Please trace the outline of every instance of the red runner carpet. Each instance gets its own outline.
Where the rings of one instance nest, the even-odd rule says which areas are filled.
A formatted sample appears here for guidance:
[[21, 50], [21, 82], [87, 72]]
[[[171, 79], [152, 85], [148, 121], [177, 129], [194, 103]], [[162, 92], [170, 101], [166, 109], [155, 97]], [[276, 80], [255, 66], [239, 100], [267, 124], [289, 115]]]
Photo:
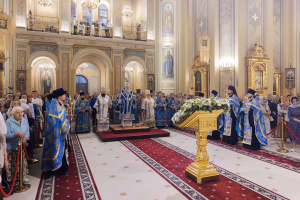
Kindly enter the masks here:
[[36, 200], [41, 199], [46, 199], [63, 200], [68, 199], [73, 200], [94, 199], [96, 200], [101, 198], [91, 173], [83, 151], [79, 140], [76, 134], [72, 134], [71, 137], [72, 144], [70, 153], [69, 154], [69, 167], [67, 175], [46, 176], [46, 173], [43, 173], [42, 177], [36, 198]]
[[[208, 140], [209, 143], [240, 153], [272, 164], [300, 173], [300, 159], [285, 155], [275, 152], [261, 149], [256, 151], [243, 148], [243, 146], [239, 144], [235, 145], [231, 145], [223, 142], [220, 140]], [[172, 130], [179, 133], [187, 135], [191, 137], [196, 138], [195, 134], [193, 132], [185, 130], [178, 128], [169, 128]]]
[[[159, 139], [143, 139], [137, 140], [123, 141], [122, 143], [151, 167], [155, 170], [183, 194], [190, 199], [204, 199], [208, 198], [217, 200], [232, 199], [238, 200], [243, 199], [284, 199], [280, 196], [268, 190], [253, 183], [227, 171], [219, 167], [218, 168], [220, 175], [220, 180], [199, 185], [185, 176], [185, 169], [194, 161], [190, 157], [189, 153]], [[176, 148], [176, 151], [170, 148]], [[163, 141], [160, 143], [156, 141]]]

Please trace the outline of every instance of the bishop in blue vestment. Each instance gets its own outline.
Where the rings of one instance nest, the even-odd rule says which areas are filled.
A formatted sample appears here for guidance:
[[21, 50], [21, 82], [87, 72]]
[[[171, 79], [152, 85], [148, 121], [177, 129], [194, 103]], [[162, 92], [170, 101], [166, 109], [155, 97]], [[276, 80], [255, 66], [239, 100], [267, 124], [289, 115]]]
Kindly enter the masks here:
[[89, 101], [85, 99], [85, 95], [84, 92], [81, 92], [80, 95], [80, 99], [77, 100], [75, 106], [76, 119], [75, 132], [79, 133], [83, 133], [90, 132], [90, 118], [89, 114], [91, 107], [90, 109]]
[[[130, 89], [130, 83], [128, 82], [125, 83], [125, 87], [122, 91], [119, 98], [119, 102], [118, 102], [121, 107], [122, 111], [120, 115], [120, 119], [121, 121], [126, 120], [132, 120], [132, 121], [136, 118], [134, 117], [133, 102], [133, 93]], [[122, 125], [124, 125], [123, 122]]]
[[158, 94], [158, 98], [156, 98], [156, 102], [155, 115], [155, 120], [156, 126], [158, 126], [162, 127], [167, 126], [167, 118], [166, 113], [167, 103], [164, 97], [162, 97], [162, 92], [159, 92]]
[[[238, 133], [240, 137], [243, 137], [243, 146], [248, 149], [255, 150], [259, 150], [260, 146], [264, 146], [267, 145], [267, 140], [265, 124], [263, 116], [263, 114], [261, 106], [259, 102], [256, 98], [254, 98], [255, 91], [251, 89], [249, 89], [247, 95], [248, 99], [246, 103], [242, 106], [241, 111], [241, 115], [240, 117], [241, 119], [243, 114], [243, 120], [240, 120], [240, 125], [238, 129]], [[241, 129], [241, 123], [245, 124], [244, 125], [244, 130]]]
[[180, 108], [180, 102], [179, 102], [174, 98], [174, 94], [172, 92], [170, 95], [170, 98], [167, 104], [168, 114], [167, 121], [169, 126], [173, 126], [173, 124], [172, 120], [171, 120], [174, 115]]

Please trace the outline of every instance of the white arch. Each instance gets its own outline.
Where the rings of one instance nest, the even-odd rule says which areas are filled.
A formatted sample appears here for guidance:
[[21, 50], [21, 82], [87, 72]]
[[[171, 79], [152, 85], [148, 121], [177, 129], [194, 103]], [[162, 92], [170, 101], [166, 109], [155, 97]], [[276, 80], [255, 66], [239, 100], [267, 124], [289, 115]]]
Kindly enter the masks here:
[[60, 66], [58, 61], [57, 56], [56, 56], [52, 53], [44, 51], [38, 51], [40, 52], [36, 52], [30, 55], [30, 56], [27, 63], [26, 69], [31, 69], [33, 61], [37, 58], [42, 57], [47, 57], [52, 60], [55, 64], [56, 70], [60, 69]]
[[140, 63], [143, 68], [143, 72], [146, 73], [147, 71], [147, 67], [145, 61], [139, 57], [135, 56], [131, 56], [124, 60], [124, 65], [123, 63], [122, 71], [125, 71], [125, 68], [127, 65], [128, 64], [131, 62], [136, 62]]
[[100, 56], [104, 61], [107, 64], [108, 68], [109, 71], [113, 71], [113, 69], [111, 61], [109, 56], [104, 52], [100, 50], [94, 49], [84, 49], [76, 53], [72, 61], [71, 65], [71, 69], [76, 69], [77, 65], [76, 67], [75, 65], [78, 59], [82, 58], [81, 57], [93, 55]]

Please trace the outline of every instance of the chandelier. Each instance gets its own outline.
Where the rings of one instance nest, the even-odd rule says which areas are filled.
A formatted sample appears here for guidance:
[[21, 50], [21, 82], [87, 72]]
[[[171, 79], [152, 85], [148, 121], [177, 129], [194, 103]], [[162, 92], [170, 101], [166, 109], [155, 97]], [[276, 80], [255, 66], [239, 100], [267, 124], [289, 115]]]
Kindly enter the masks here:
[[92, 9], [96, 9], [98, 7], [98, 3], [97, 0], [83, 0], [82, 4], [81, 4], [83, 8]]
[[44, 64], [39, 66], [40, 69], [47, 71], [47, 70], [51, 70], [53, 68], [52, 65], [47, 64], [47, 61], [45, 60]]
[[83, 72], [83, 70], [88, 68], [88, 64], [84, 63], [79, 66], [79, 71]]
[[132, 16], [133, 12], [131, 8], [131, 6], [125, 6], [122, 12], [123, 16], [128, 18]]
[[40, 5], [45, 7], [53, 5], [52, 4], [52, 0], [38, 0], [38, 4], [40, 4]]

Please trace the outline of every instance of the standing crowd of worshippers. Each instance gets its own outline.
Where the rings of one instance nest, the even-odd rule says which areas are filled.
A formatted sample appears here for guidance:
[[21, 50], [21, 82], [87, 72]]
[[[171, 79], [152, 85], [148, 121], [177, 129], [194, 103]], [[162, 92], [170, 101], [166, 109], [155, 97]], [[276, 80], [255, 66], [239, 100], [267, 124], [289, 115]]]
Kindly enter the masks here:
[[[90, 132], [90, 118], [93, 125], [97, 125], [99, 131], [108, 131], [110, 124], [123, 124], [125, 127], [128, 120], [134, 123], [143, 123], [150, 127], [157, 127], [174, 126], [171, 120], [173, 116], [187, 100], [195, 98], [204, 98], [204, 93], [199, 93], [197, 97], [181, 94], [174, 94], [166, 95], [162, 92], [152, 93], [148, 90], [141, 94], [134, 94], [130, 89], [130, 84], [125, 82], [125, 86], [120, 94], [108, 96], [103, 86], [99, 95], [95, 93], [92, 97], [82, 92], [78, 94], [71, 100], [70, 96], [61, 88], [54, 91], [50, 94], [44, 95], [34, 91], [30, 95], [23, 93], [7, 94], [0, 101], [0, 176], [2, 187], [8, 189], [12, 181], [17, 159], [18, 145], [21, 138], [24, 143], [30, 159], [25, 159], [25, 154], [21, 155], [24, 159], [23, 178], [24, 184], [31, 182], [26, 176], [30, 169], [30, 165], [39, 161], [32, 154], [36, 148], [43, 147], [42, 170], [47, 171], [49, 175], [64, 175], [68, 173], [68, 156], [70, 149], [70, 123], [74, 114], [75, 132], [79, 133]], [[245, 148], [256, 150], [263, 146], [268, 144], [267, 133], [278, 127], [271, 137], [281, 137], [285, 140], [290, 139], [293, 144], [292, 152], [296, 151], [297, 144], [300, 144], [300, 107], [299, 96], [285, 95], [280, 98], [271, 95], [259, 97], [251, 88], [243, 99], [239, 99], [234, 86], [228, 86], [228, 98], [231, 109], [218, 118], [218, 130], [210, 132], [209, 139], [221, 139], [225, 142], [234, 145], [241, 139]], [[287, 122], [292, 135], [285, 126], [282, 134], [281, 119]], [[210, 97], [219, 98], [217, 92], [213, 90]], [[16, 179], [16, 186], [20, 180]]]

